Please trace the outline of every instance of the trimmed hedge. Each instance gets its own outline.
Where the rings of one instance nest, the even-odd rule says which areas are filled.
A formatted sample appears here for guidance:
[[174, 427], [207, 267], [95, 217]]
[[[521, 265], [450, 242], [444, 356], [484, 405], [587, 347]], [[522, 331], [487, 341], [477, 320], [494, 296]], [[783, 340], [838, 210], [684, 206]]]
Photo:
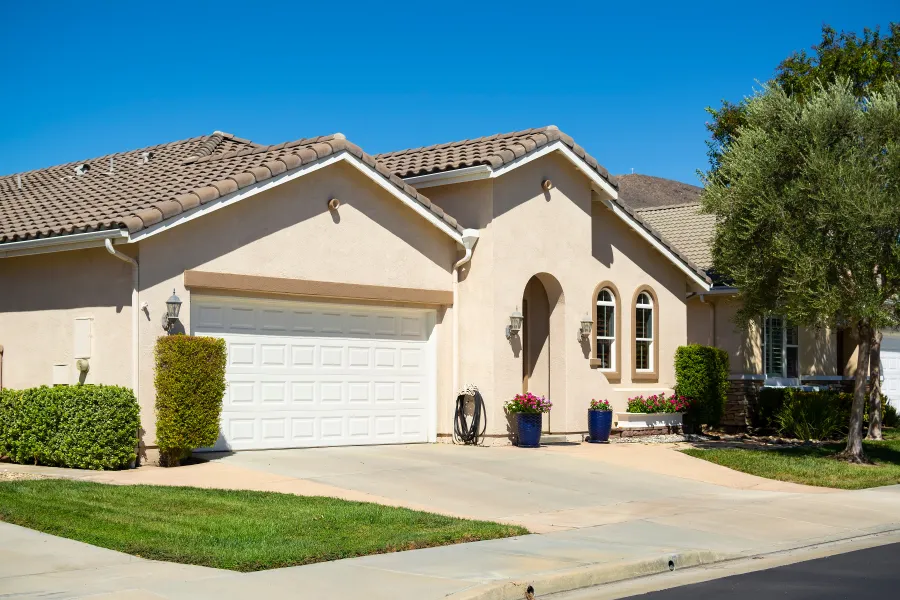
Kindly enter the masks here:
[[101, 470], [126, 468], [137, 459], [138, 431], [140, 427], [139, 408], [132, 390], [123, 387], [100, 385], [73, 385], [0, 391], [0, 454], [17, 463]]
[[697, 425], [702, 424], [717, 425], [723, 416], [727, 398], [729, 366], [729, 357], [727, 352], [719, 348], [694, 344], [678, 347], [675, 354], [675, 373], [676, 377], [675, 394], [691, 399], [691, 408], [686, 416], [691, 423]]
[[155, 349], [156, 363], [155, 385], [156, 389], [157, 444], [160, 451], [161, 465], [176, 466], [196, 448], [213, 446], [218, 438], [223, 396], [225, 391], [226, 344], [224, 340], [218, 338], [175, 335], [158, 338]]

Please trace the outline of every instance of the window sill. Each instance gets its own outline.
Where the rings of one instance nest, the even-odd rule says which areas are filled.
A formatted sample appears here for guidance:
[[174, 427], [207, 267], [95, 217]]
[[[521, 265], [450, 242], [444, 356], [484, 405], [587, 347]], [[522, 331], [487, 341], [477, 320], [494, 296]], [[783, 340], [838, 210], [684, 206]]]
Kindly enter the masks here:
[[658, 382], [659, 377], [657, 372], [653, 371], [632, 371], [632, 382]]
[[621, 376], [618, 370], [609, 369], [605, 369], [601, 368], [601, 363], [599, 359], [590, 359], [589, 364], [591, 369], [596, 369], [606, 377], [608, 381], [612, 383], [616, 383], [620, 382]]

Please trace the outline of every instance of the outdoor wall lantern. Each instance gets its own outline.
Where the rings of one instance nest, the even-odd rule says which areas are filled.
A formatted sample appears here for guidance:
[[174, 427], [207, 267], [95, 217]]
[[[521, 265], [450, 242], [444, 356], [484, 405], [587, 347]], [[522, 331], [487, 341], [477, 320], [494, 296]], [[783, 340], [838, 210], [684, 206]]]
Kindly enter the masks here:
[[522, 329], [524, 317], [517, 307], [510, 316], [510, 322], [506, 329], [506, 338], [509, 339], [513, 336], [517, 336]]
[[588, 313], [585, 313], [580, 322], [579, 339], [581, 341], [587, 341], [590, 337], [593, 326], [593, 322], [591, 318]]
[[163, 319], [162, 328], [169, 333], [174, 327], [175, 322], [178, 320], [182, 302], [173, 289], [173, 294], [166, 302], [167, 309]]

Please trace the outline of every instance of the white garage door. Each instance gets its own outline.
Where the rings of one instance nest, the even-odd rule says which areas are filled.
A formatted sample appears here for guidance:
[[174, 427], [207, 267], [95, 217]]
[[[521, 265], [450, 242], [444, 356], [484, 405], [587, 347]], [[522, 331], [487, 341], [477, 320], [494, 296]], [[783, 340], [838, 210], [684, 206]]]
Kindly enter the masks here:
[[900, 351], [882, 350], [881, 355], [882, 377], [883, 375], [882, 387], [882, 391], [894, 407], [900, 409]]
[[435, 389], [432, 335], [434, 312], [384, 308], [225, 298], [202, 297], [191, 300], [191, 322], [193, 334], [225, 338], [228, 349], [225, 393], [218, 449], [254, 449], [423, 442], [434, 441]]

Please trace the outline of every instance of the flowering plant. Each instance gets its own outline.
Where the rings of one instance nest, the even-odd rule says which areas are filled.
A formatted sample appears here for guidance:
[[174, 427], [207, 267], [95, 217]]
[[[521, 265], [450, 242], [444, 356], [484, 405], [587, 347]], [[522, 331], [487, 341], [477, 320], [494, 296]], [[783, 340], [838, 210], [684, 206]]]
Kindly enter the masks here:
[[679, 413], [686, 412], [690, 407], [690, 401], [687, 397], [674, 394], [668, 397], [664, 394], [659, 394], [646, 397], [641, 396], [633, 397], [628, 400], [627, 409], [627, 413]]
[[598, 411], [611, 412], [612, 408], [607, 400], [603, 399], [600, 400], [592, 399], [589, 410], [594, 411]]
[[545, 413], [551, 411], [552, 403], [543, 396], [537, 396], [529, 392], [524, 394], [518, 394], [511, 400], [503, 404], [508, 414], [525, 413]]

